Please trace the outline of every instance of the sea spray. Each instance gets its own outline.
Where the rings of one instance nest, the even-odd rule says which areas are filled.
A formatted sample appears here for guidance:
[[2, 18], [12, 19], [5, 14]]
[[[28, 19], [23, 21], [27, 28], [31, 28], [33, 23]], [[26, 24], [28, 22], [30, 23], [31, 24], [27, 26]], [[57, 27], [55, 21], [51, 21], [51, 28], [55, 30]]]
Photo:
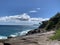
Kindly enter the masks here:
[[27, 30], [15, 33], [10, 35], [9, 37], [14, 37], [26, 35], [30, 30], [33, 30], [31, 29], [29, 30]]
[[0, 39], [7, 39], [7, 36], [0, 36]]
[[34, 26], [28, 25], [0, 25], [0, 36], [1, 34], [0, 39], [7, 39], [9, 37], [15, 37], [25, 35], [28, 31], [33, 30], [39, 26], [32, 25]]

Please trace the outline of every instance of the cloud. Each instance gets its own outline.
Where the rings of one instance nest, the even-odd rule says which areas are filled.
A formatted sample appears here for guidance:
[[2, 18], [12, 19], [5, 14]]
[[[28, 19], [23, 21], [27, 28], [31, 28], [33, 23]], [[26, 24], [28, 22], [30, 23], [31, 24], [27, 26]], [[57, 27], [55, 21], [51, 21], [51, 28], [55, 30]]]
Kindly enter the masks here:
[[40, 8], [37, 8], [37, 10], [40, 10]]
[[41, 9], [39, 8], [37, 8], [34, 10], [29, 11], [29, 13], [34, 13], [39, 12], [37, 11]]
[[29, 20], [30, 16], [25, 13], [20, 15], [10, 16], [0, 17], [0, 21], [9, 22], [7, 21], [17, 20], [21, 21], [26, 20], [26, 21]]
[[27, 13], [25, 13], [21, 15], [20, 18], [16, 18], [22, 21], [27, 21], [31, 18], [30, 17]]
[[1, 23], [6, 24], [14, 24], [14, 23], [19, 25], [20, 24], [34, 24], [35, 22], [35, 24], [40, 22], [43, 21], [50, 19], [48, 18], [31, 18], [27, 13], [23, 13], [23, 14], [11, 16], [0, 17], [0, 24], [3, 24]]
[[32, 10], [28, 12], [32, 13], [36, 13], [38, 11], [34, 10]]
[[40, 21], [41, 22], [42, 21], [49, 20], [49, 18], [31, 18], [31, 21]]

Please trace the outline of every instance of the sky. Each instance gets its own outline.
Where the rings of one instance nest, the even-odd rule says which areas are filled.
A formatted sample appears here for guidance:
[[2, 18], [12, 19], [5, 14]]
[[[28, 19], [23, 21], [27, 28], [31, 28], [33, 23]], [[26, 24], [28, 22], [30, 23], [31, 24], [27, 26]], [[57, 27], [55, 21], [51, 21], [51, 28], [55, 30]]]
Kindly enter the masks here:
[[[28, 23], [30, 20], [36, 20], [37, 21], [37, 20], [39, 21], [39, 20], [41, 21], [42, 20], [43, 21], [43, 20], [46, 20], [53, 16], [57, 13], [60, 12], [60, 0], [0, 0], [0, 24], [7, 24], [7, 22], [5, 21], [10, 20], [10, 23], [9, 24], [11, 23], [12, 24], [11, 22], [12, 22], [11, 20], [13, 19], [13, 22], [15, 20], [15, 21], [18, 20], [18, 18], [20, 18], [19, 20], [20, 20], [20, 22], [18, 21], [19, 23], [18, 24], [20, 23], [21, 24], [21, 20], [20, 19], [21, 19], [21, 15], [23, 17], [23, 19], [26, 19], [27, 17], [30, 17], [30, 18], [28, 18], [29, 19], [29, 21], [27, 21]], [[17, 19], [15, 20], [15, 19]], [[23, 21], [24, 22], [24, 20]], [[25, 16], [24, 15], [25, 15]], [[27, 15], [28, 15], [28, 16]], [[27, 16], [27, 17], [26, 17]], [[12, 18], [13, 17], [13, 18]], [[15, 17], [15, 18], [14, 17]], [[13, 18], [14, 18], [14, 19]], [[25, 22], [26, 22], [26, 21]]]

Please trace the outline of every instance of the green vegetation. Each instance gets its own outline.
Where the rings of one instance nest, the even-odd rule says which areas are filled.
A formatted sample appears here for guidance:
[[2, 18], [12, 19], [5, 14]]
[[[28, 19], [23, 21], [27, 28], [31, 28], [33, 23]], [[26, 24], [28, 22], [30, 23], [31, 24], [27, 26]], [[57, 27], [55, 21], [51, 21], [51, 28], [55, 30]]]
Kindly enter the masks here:
[[46, 30], [57, 29], [58, 29], [58, 23], [60, 26], [60, 13], [57, 13], [56, 15], [51, 18], [50, 19], [48, 22], [47, 26], [45, 28]]
[[48, 31], [52, 30], [56, 30], [60, 28], [60, 13], [57, 13], [56, 15], [51, 18], [49, 18], [51, 19], [47, 21], [43, 21], [41, 26], [38, 28], [42, 29], [40, 28], [47, 30]]
[[60, 40], [60, 29], [58, 29], [57, 31], [56, 29], [56, 34], [54, 36], [50, 37], [50, 39], [55, 40]]
[[41, 29], [41, 28], [46, 30], [47, 31], [55, 30], [56, 32], [56, 34], [54, 36], [50, 37], [52, 40], [57, 40], [55, 39], [60, 40], [60, 13], [57, 13], [56, 15], [51, 18], [49, 19], [51, 20], [45, 21], [44, 20], [39, 28]]

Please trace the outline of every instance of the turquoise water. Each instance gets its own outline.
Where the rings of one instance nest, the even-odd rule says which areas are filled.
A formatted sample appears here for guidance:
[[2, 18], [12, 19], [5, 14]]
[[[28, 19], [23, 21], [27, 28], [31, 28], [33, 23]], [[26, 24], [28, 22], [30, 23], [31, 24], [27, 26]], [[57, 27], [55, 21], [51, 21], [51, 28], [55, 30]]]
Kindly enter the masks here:
[[24, 35], [30, 30], [37, 28], [39, 26], [29, 25], [0, 25], [0, 35], [3, 36], [15, 36], [13, 35], [19, 36]]

